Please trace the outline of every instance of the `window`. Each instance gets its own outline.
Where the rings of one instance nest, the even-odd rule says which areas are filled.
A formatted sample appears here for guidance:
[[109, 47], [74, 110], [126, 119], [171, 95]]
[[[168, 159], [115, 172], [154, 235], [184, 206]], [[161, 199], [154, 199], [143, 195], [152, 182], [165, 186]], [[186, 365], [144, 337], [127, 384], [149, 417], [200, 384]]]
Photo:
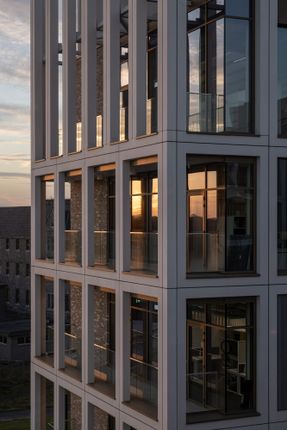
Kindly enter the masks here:
[[225, 274], [230, 273], [255, 273], [255, 228], [254, 224], [255, 216], [255, 160], [243, 157], [189, 156], [187, 160], [187, 271], [188, 275], [207, 273]]
[[129, 20], [129, 15], [128, 2], [125, 0], [121, 0], [120, 20], [121, 24], [120, 43], [120, 121], [119, 140], [124, 141], [128, 139], [128, 108], [129, 86], [129, 48], [128, 44]]
[[53, 279], [46, 277], [41, 277], [39, 288], [41, 290], [36, 292], [40, 295], [40, 299], [41, 305], [39, 315], [39, 321], [36, 323], [40, 325], [40, 339], [38, 339], [40, 346], [40, 356], [41, 360], [45, 361], [48, 365], [53, 366], [54, 364], [54, 313], [53, 309], [54, 289], [54, 284]]
[[0, 344], [5, 344], [6, 345], [8, 341], [8, 340], [7, 336], [0, 335]]
[[252, 39], [253, 29], [252, 8], [252, 1], [246, 0], [237, 1], [233, 0], [186, 0], [187, 10], [187, 58], [188, 115], [187, 128], [189, 132], [216, 133], [253, 133], [254, 126], [252, 118], [253, 114], [253, 91], [251, 75], [253, 71]]
[[59, 428], [67, 430], [73, 429], [74, 430], [82, 430], [82, 403], [81, 398], [65, 389], [61, 388], [60, 391], [61, 401], [63, 405], [63, 409], [64, 413], [62, 414], [60, 419]]
[[278, 274], [283, 275], [287, 273], [287, 217], [286, 219], [287, 211], [287, 191], [286, 187], [287, 179], [287, 159], [278, 159], [278, 187], [277, 210], [277, 230], [278, 228], [277, 237], [277, 256]]
[[130, 270], [156, 275], [158, 271], [158, 185], [157, 162], [157, 157], [147, 157], [149, 158], [135, 160], [131, 162], [130, 190], [130, 206], [131, 210], [130, 229]]
[[94, 249], [94, 265], [100, 268], [100, 266], [114, 270], [115, 268], [115, 253], [116, 205], [116, 194], [115, 164], [98, 166], [94, 168]]
[[65, 173], [64, 193], [65, 199], [65, 213], [63, 210], [62, 217], [65, 231], [64, 232], [65, 236], [64, 253], [64, 261], [66, 264], [77, 265], [81, 265], [82, 259], [81, 255], [82, 251], [81, 234], [82, 236], [82, 181], [81, 170], [76, 170]]
[[39, 389], [40, 403], [41, 407], [37, 410], [40, 415], [41, 422], [45, 429], [54, 429], [54, 384], [50, 381], [42, 376], [38, 375], [40, 379], [40, 391]]
[[287, 383], [286, 355], [287, 335], [286, 329], [287, 319], [287, 295], [278, 295], [277, 302], [278, 311], [277, 312], [277, 327], [278, 332], [277, 339], [277, 402], [278, 402], [277, 406], [278, 410], [287, 410], [287, 389], [286, 391]]
[[158, 378], [158, 304], [157, 299], [148, 299], [135, 295], [131, 295], [131, 314], [130, 319], [131, 323], [130, 354], [130, 404], [134, 409], [138, 409], [141, 411], [143, 407], [146, 414], [152, 418], [157, 420]]
[[103, 288], [93, 287], [94, 319], [93, 317], [94, 327], [94, 357], [93, 361], [94, 365], [94, 387], [99, 390], [112, 397], [115, 397], [115, 365], [116, 361], [115, 356], [116, 339], [115, 306], [115, 293]]
[[89, 428], [95, 430], [115, 430], [116, 428], [115, 418], [103, 410], [93, 405], [89, 404]]
[[16, 239], [16, 250], [19, 250], [20, 248], [20, 239]]
[[[41, 195], [40, 216], [41, 220], [40, 233], [40, 253], [39, 258], [46, 260], [54, 261], [54, 191], [54, 175], [46, 175], [40, 178], [41, 190]], [[26, 242], [26, 250], [27, 248], [27, 244], [30, 250], [30, 242], [28, 239]]]
[[25, 243], [25, 247], [26, 251], [30, 251], [30, 241], [28, 238]]
[[187, 355], [186, 382], [187, 408], [187, 424], [211, 420], [218, 420], [246, 414], [254, 413], [256, 385], [255, 378], [255, 299], [251, 298], [225, 299], [221, 298], [206, 300], [188, 299], [187, 304], [186, 351]]
[[9, 275], [9, 262], [6, 262], [6, 275]]
[[81, 343], [82, 339], [82, 291], [81, 284], [64, 280], [61, 292], [65, 298], [65, 307], [62, 316], [64, 319], [64, 366], [63, 370], [72, 377], [81, 380], [82, 370], [82, 347]]
[[287, 7], [285, 0], [278, 0], [278, 136], [286, 138], [287, 136]]
[[18, 304], [19, 304], [20, 300], [20, 292], [19, 288], [16, 288], [15, 293], [15, 303]]
[[9, 250], [10, 246], [9, 239], [6, 239], [6, 250]]
[[20, 263], [16, 263], [16, 276], [19, 276], [20, 274]]
[[27, 277], [31, 276], [30, 275], [30, 264], [26, 264], [25, 275]]
[[26, 301], [26, 306], [30, 306], [30, 290], [26, 290], [26, 296], [25, 299], [26, 297], [25, 303]]
[[30, 336], [20, 336], [22, 337], [18, 337], [17, 340], [17, 344], [20, 345], [26, 345], [30, 344]]

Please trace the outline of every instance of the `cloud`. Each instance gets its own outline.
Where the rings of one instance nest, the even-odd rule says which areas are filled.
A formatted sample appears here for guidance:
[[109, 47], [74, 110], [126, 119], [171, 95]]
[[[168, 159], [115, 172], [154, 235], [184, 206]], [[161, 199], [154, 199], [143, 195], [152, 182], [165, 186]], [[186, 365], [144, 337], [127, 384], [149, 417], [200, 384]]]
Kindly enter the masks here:
[[30, 173], [26, 173], [12, 172], [1, 172], [0, 175], [0, 180], [3, 179], [17, 178], [21, 178], [27, 180], [25, 179], [30, 179], [31, 176]]
[[30, 158], [29, 154], [24, 154], [25, 153], [21, 154], [0, 154], [0, 161], [6, 161], [23, 162], [29, 162], [30, 164]]
[[1, 53], [0, 62], [0, 78], [12, 82], [27, 85], [29, 81], [29, 70], [30, 66], [29, 55], [29, 0], [0, 0], [0, 49]]

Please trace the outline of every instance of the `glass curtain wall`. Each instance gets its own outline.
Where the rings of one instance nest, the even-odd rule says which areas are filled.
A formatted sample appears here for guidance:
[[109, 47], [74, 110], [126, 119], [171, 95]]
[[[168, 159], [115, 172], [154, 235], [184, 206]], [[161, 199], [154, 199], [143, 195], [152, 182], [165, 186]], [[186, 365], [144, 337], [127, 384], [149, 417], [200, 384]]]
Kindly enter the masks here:
[[94, 387], [103, 392], [111, 397], [115, 397], [115, 358], [116, 336], [115, 332], [116, 328], [115, 315], [115, 294], [111, 291], [103, 288], [95, 287], [93, 288], [94, 294], [94, 366]]
[[44, 430], [50, 430], [54, 428], [54, 384], [50, 381], [42, 376], [39, 376], [40, 380], [40, 428]]
[[62, 420], [65, 421], [60, 423], [60, 428], [64, 430], [82, 430], [82, 403], [81, 398], [67, 390], [61, 388], [61, 395], [63, 396], [64, 410], [62, 416]]
[[287, 138], [287, 5], [285, 0], [278, 0], [278, 136]]
[[278, 183], [277, 216], [277, 226], [278, 230], [277, 235], [277, 260], [278, 274], [283, 275], [287, 273], [287, 159], [278, 159]]
[[140, 159], [132, 161], [130, 167], [131, 171], [130, 182], [130, 206], [131, 212], [130, 229], [130, 271], [136, 271], [143, 272], [148, 274], [157, 275], [158, 269], [158, 185], [157, 162], [157, 157], [151, 157], [144, 159]]
[[157, 419], [158, 397], [158, 304], [157, 299], [145, 298], [132, 294], [131, 299], [130, 321], [131, 326], [130, 341], [130, 405], [134, 408], [154, 419]]
[[81, 244], [82, 224], [82, 176], [81, 170], [76, 170], [65, 173], [65, 182], [64, 186], [65, 202], [64, 214], [65, 240], [65, 252], [64, 261], [66, 264], [81, 265], [82, 243]]
[[97, 267], [102, 268], [101, 267], [113, 270], [115, 269], [115, 235], [116, 223], [115, 219], [116, 213], [116, 188], [115, 170], [116, 166], [113, 162], [112, 164], [94, 167], [94, 265]]
[[80, 284], [74, 282], [66, 281], [64, 283], [64, 366], [65, 366], [63, 370], [75, 379], [81, 380], [82, 364], [82, 288]]
[[54, 186], [54, 175], [47, 175], [41, 177], [41, 197], [40, 215], [41, 219], [41, 233], [40, 237], [41, 243], [40, 255], [41, 259], [47, 260], [54, 261], [54, 193], [55, 195]]
[[210, 273], [218, 274], [231, 273], [253, 273], [255, 269], [255, 227], [254, 223], [255, 217], [255, 163], [254, 159], [242, 157], [221, 157], [189, 156], [187, 163], [187, 275]]
[[53, 279], [45, 277], [41, 277], [40, 292], [40, 343], [41, 347], [40, 358], [44, 361], [49, 365], [53, 367], [54, 365], [54, 331], [55, 333], [54, 324], [54, 284]]
[[191, 132], [212, 133], [253, 133], [253, 91], [251, 74], [253, 70], [252, 57], [252, 50], [253, 4], [252, 0], [186, 0], [187, 10], [187, 85], [188, 89], [187, 100], [188, 115], [187, 122], [187, 130]]
[[91, 410], [90, 417], [91, 417], [88, 428], [91, 430], [116, 430], [116, 427], [115, 418], [103, 410], [97, 407], [90, 404], [89, 403], [90, 412]]
[[129, 86], [129, 48], [128, 43], [129, 19], [128, 0], [121, 0], [120, 21], [120, 121], [119, 140], [124, 141], [128, 139], [128, 100], [129, 94], [128, 90]]
[[187, 356], [186, 380], [187, 412], [187, 424], [211, 420], [216, 420], [254, 413], [256, 385], [255, 380], [255, 357], [256, 353], [255, 332], [255, 299], [251, 298], [229, 299], [219, 299], [206, 300], [187, 300], [186, 352]]

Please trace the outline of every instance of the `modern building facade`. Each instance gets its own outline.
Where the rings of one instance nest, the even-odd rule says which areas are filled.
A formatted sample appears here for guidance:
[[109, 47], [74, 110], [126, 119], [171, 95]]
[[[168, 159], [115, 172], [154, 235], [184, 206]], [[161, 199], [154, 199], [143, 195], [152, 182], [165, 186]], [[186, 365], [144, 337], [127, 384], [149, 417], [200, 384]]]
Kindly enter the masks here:
[[32, 0], [32, 383], [32, 429], [115, 430], [204, 430], [227, 429], [254, 430], [285, 430], [287, 426], [286, 318], [287, 312], [287, 185], [287, 142], [286, 113], [287, 81], [287, 7], [284, 0]]

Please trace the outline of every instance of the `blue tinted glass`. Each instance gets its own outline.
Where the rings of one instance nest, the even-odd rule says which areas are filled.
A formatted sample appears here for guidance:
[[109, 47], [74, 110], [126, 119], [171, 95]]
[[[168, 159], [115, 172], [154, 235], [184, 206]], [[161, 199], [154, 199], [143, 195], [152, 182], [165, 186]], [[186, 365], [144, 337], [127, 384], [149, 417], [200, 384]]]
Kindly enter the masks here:
[[226, 0], [226, 15], [233, 16], [243, 17], [248, 18], [250, 15], [250, 1], [248, 0]]

